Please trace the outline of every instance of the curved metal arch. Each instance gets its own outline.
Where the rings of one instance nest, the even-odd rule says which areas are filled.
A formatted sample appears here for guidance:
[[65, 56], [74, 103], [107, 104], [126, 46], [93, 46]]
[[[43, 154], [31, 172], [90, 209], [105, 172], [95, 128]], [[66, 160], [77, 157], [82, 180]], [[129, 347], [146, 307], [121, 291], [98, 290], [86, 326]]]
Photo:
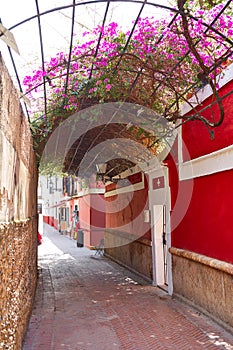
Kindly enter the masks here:
[[[40, 41], [42, 46], [42, 40], [40, 26], [41, 28], [39, 17], [47, 14], [53, 12], [60, 10], [60, 9], [73, 8], [72, 24], [71, 39], [70, 44], [69, 57], [67, 67], [67, 76], [66, 89], [67, 89], [69, 69], [70, 63], [72, 44], [72, 39], [74, 20], [74, 15], [75, 7], [77, 6], [100, 3], [107, 3], [107, 7], [106, 12], [104, 18], [103, 24], [105, 23], [106, 17], [108, 10], [109, 4], [112, 3], [124, 2], [142, 4], [141, 10], [140, 10], [136, 21], [134, 26], [136, 25], [139, 15], [142, 11], [143, 7], [146, 5], [150, 5], [156, 7], [165, 9], [171, 11], [175, 13], [173, 19], [179, 14], [184, 14], [181, 11], [175, 9], [168, 6], [154, 3], [143, 0], [93, 0], [75, 4], [75, 0], [73, 0], [73, 4], [69, 5], [66, 5], [58, 7], [39, 13], [39, 9], [37, 7], [37, 15], [31, 17], [25, 20], [20, 22], [14, 26], [11, 27], [10, 30], [32, 19], [38, 18]], [[218, 17], [219, 18], [232, 1], [228, 0], [223, 9], [219, 13], [214, 20], [210, 25], [204, 22], [203, 21], [203, 25], [207, 28], [205, 33], [209, 30], [213, 31], [231, 45], [233, 46], [233, 41], [224, 35], [215, 28], [214, 29], [213, 25]], [[170, 70], [170, 74], [177, 68], [189, 53], [189, 50], [183, 57], [181, 61], [175, 66]], [[125, 51], [131, 38], [134, 28], [131, 30], [130, 35], [124, 49]], [[96, 49], [95, 55], [97, 54], [101, 39], [101, 34], [100, 34], [98, 42]], [[189, 14], [185, 14], [186, 16], [187, 16], [196, 21], [199, 19]], [[44, 88], [44, 92], [46, 96], [45, 82], [45, 78], [43, 82]], [[42, 49], [42, 66], [44, 66], [43, 51]], [[35, 87], [26, 93], [25, 95], [36, 88], [40, 86], [40, 84]], [[89, 78], [90, 79], [92, 74], [93, 64], [92, 67]], [[122, 57], [120, 57], [118, 64], [120, 63]], [[160, 87], [158, 85], [154, 92]], [[162, 40], [162, 35], [160, 39]], [[115, 72], [117, 68], [116, 66]]]
[[[12, 53], [11, 49], [12, 48], [8, 47], [8, 50], [13, 67], [15, 74], [21, 96], [20, 97], [26, 96], [25, 95], [23, 91], [22, 86], [18, 72], [16, 66]], [[30, 124], [30, 118], [29, 113], [26, 102], [24, 100], [23, 103], [27, 116], [28, 121]]]
[[[104, 16], [102, 23], [102, 26], [105, 26], [106, 21], [108, 12], [109, 10], [110, 0], [106, 0], [107, 4], [105, 11]], [[99, 35], [99, 36], [95, 52], [93, 56], [94, 60], [97, 57], [98, 51], [102, 37], [103, 33], [102, 32], [102, 30]], [[91, 79], [94, 65], [92, 61], [92, 63], [91, 70], [89, 76], [89, 80]]]
[[75, 11], [75, 0], [73, 0], [72, 13], [72, 18], [71, 29], [70, 42], [69, 53], [67, 67], [67, 74], [66, 72], [67, 77], [66, 78], [65, 88], [64, 90], [66, 95], [68, 84], [69, 74], [70, 68], [71, 58], [73, 43], [74, 27]]
[[[29, 21], [38, 17], [39, 16], [43, 16], [50, 13], [65, 9], [71, 8], [75, 5], [71, 4], [70, 5], [66, 5], [57, 7], [54, 8], [40, 13], [36, 15], [30, 17], [10, 27], [9, 30], [11, 30]], [[87, 5], [91, 4], [104, 3], [108, 2], [111, 3], [124, 2], [139, 4], [143, 4], [146, 2], [143, 0], [88, 0], [90, 1], [85, 1], [81, 3], [77, 3], [76, 2], [75, 7]], [[182, 12], [177, 9], [164, 5], [154, 3], [150, 2], [147, 1], [146, 4], [151, 6], [160, 8], [166, 10], [168, 10], [176, 14], [180, 14]], [[224, 35], [211, 25], [208, 24], [204, 22], [201, 23], [207, 28], [211, 30], [220, 36], [230, 44], [233, 45], [233, 41]], [[194, 20], [194, 21], [198, 21], [199, 19], [187, 13], [185, 13], [186, 16]], [[227, 5], [224, 7], [227, 8], [232, 1], [228, 0]]]
[[[111, 3], [115, 3], [120, 2], [125, 3], [127, 2], [132, 3], [143, 4], [145, 1], [143, 0], [91, 0], [87, 1], [83, 1], [82, 3], [76, 3], [75, 6], [81, 6], [100, 3], [105, 3], [109, 1]], [[73, 8], [73, 4], [68, 4], [70, 5], [66, 5], [52, 8], [52, 9], [41, 12], [39, 15], [40, 16], [43, 16], [47, 14], [65, 9]], [[29, 17], [24, 20], [19, 22], [12, 26], [7, 29], [11, 30], [14, 29], [19, 26], [31, 20], [35, 19], [39, 16], [36, 15]], [[180, 12], [178, 11], [177, 11], [173, 8], [168, 6], [157, 4], [149, 2], [146, 1], [146, 6], [147, 5], [151, 5], [155, 7], [162, 8], [166, 10], [169, 10], [173, 12]]]
[[[166, 75], [169, 77], [176, 69], [176, 68], [180, 66], [181, 64], [189, 54], [192, 51], [188, 50], [184, 56], [182, 58], [169, 72], [170, 73]], [[213, 25], [216, 21], [221, 15], [229, 5], [232, 1], [233, 0], [228, 0], [228, 1], [223, 8], [214, 19], [211, 24], [211, 28]], [[151, 98], [162, 84], [162, 82], [157, 85], [157, 86], [154, 90], [151, 96]], [[182, 94], [185, 95], [188, 91], [188, 90], [196, 85], [195, 83], [194, 85], [193, 85]], [[174, 106], [176, 102], [175, 102], [168, 108], [170, 109]], [[200, 40], [199, 40], [193, 45], [196, 46], [199, 42]], [[208, 26], [208, 27], [205, 31], [206, 34], [210, 26]], [[211, 71], [216, 68], [217, 67], [215, 67], [211, 69]], [[233, 45], [233, 42], [231, 42], [231, 45]], [[230, 56], [231, 54], [227, 55]]]
[[[41, 18], [39, 14], [39, 5], [38, 0], [35, 0], [37, 13], [39, 35], [40, 47], [41, 52], [41, 56], [42, 68], [44, 72], [45, 70], [45, 64], [43, 42], [42, 31], [41, 22]], [[46, 84], [46, 80], [44, 75], [43, 78], [43, 83], [44, 97], [45, 115], [47, 114], [47, 97]]]
[[[231, 1], [231, 0], [227, 2], [224, 7], [218, 14], [215, 18], [213, 22], [211, 24], [213, 25], [217, 19], [224, 11], [229, 5]], [[171, 75], [171, 74], [181, 63], [190, 52], [190, 49], [183, 57], [183, 59], [176, 65], [170, 70], [169, 75]], [[129, 94], [136, 82], [139, 75], [140, 75], [140, 71], [135, 79], [135, 82], [133, 83], [129, 92]], [[132, 2], [135, 3], [135, 2], [144, 4], [143, 5], [143, 6], [145, 5], [145, 1], [133, 1], [129, 0], [128, 2]], [[174, 20], [177, 15], [178, 15], [179, 11], [178, 10], [172, 20], [168, 26], [170, 26]], [[205, 32], [207, 32], [210, 28], [209, 24]], [[161, 34], [161, 36], [158, 41], [158, 44], [160, 40], [161, 41], [163, 36]], [[170, 106], [170, 108], [169, 109], [173, 107], [175, 102]], [[91, 3], [96, 3], [96, 1], [91, 1], [93, 2], [88, 2]], [[98, 43], [100, 42], [101, 37], [100, 35]], [[111, 2], [119, 2], [119, 0], [115, 0], [117, 1], [113, 1]], [[131, 30], [131, 34], [132, 36], [133, 29]], [[125, 45], [125, 50], [127, 47], [127, 45]], [[98, 52], [98, 45], [96, 49]], [[154, 90], [156, 91], [156, 89], [160, 86], [156, 86], [158, 87]], [[121, 58], [121, 56], [119, 61], [120, 63]], [[42, 116], [37, 119], [44, 117]], [[109, 3], [111, 0], [107, 2]], [[154, 3], [151, 5], [155, 5]], [[158, 84], [161, 85], [162, 83]], [[56, 78], [55, 76], [54, 80]], [[38, 85], [39, 86], [43, 84]], [[32, 91], [34, 89], [33, 87]], [[185, 94], [187, 92], [186, 90]], [[106, 2], [108, 1], [103, 1]], [[147, 2], [146, 4], [148, 4]], [[80, 3], [79, 5], [81, 5]], [[66, 75], [65, 73], [64, 75]]]
[[[22, 21], [9, 28], [11, 30], [29, 21], [38, 18], [39, 30], [41, 25], [40, 20], [41, 16], [58, 11], [64, 9], [73, 8], [72, 25], [70, 45], [69, 57], [67, 65], [67, 73], [63, 74], [67, 77], [66, 81], [67, 81], [70, 73], [69, 68], [71, 60], [72, 40], [73, 27], [74, 17], [74, 12], [76, 7], [86, 5], [98, 4], [102, 3], [103, 4], [107, 3], [107, 6], [105, 14], [105, 20], [107, 13], [109, 4], [125, 3], [140, 4], [142, 5], [141, 9], [146, 5], [151, 6], [155, 8], [160, 8], [174, 13], [174, 16], [171, 21], [170, 24], [173, 22], [178, 15], [184, 15], [189, 18], [197, 22], [199, 19], [183, 11], [165, 5], [157, 4], [153, 2], [144, 0], [94, 0], [84, 1], [77, 3], [73, 0], [72, 4], [56, 7], [52, 9], [42, 12], [37, 11], [37, 14]], [[216, 20], [224, 11], [228, 7], [232, 0], [228, 0], [223, 9], [219, 13], [214, 20], [210, 25], [204, 22], [202, 23], [206, 28], [206, 32], [211, 30], [221, 37], [226, 42], [232, 46], [233, 46], [233, 41], [231, 40], [214, 27], [213, 25]], [[129, 36], [128, 40], [125, 46], [125, 51], [127, 48], [127, 46], [130, 41], [134, 28], [131, 31], [131, 36]], [[96, 55], [98, 52], [98, 48], [101, 40], [101, 36], [100, 34], [98, 41], [96, 49]], [[175, 70], [177, 66], [174, 66], [170, 71], [170, 75], [174, 69]], [[44, 85], [44, 89], [47, 81], [37, 86]], [[163, 34], [159, 39], [158, 43], [163, 39]], [[189, 51], [184, 55], [184, 59], [188, 55], [190, 51]], [[92, 73], [90, 73], [89, 80], [91, 77]], [[45, 105], [46, 103], [46, 95], [45, 97]], [[38, 118], [38, 119], [42, 118], [44, 115]], [[34, 87], [31, 91], [32, 91], [36, 88]], [[46, 116], [47, 111], [46, 109], [45, 114]], [[140, 10], [138, 16], [139, 18]], [[134, 87], [133, 82], [132, 87]], [[120, 63], [121, 56], [119, 61]], [[135, 82], [136, 82], [136, 77]]]

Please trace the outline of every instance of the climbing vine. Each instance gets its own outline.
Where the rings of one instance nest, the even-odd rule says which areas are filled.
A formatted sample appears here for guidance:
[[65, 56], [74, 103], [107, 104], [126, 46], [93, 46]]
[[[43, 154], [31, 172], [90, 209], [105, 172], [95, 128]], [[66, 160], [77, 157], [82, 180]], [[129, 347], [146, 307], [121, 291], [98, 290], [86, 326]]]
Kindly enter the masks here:
[[[216, 116], [216, 121], [210, 122], [200, 115], [195, 117], [211, 127], [220, 125], [224, 117], [224, 112], [218, 92], [219, 76], [226, 62], [231, 62], [232, 53], [233, 23], [232, 16], [223, 11], [224, 7], [223, 3], [213, 6], [201, 7], [195, 6], [195, 12], [184, 5], [184, 1], [179, 0], [177, 8], [172, 14], [174, 20], [166, 19], [158, 20], [154, 18], [140, 18], [137, 22], [133, 33], [123, 31], [117, 23], [113, 22], [103, 27], [99, 25], [90, 32], [84, 32], [82, 40], [73, 46], [69, 61], [69, 54], [60, 51], [45, 64], [45, 69], [39, 68], [23, 79], [28, 95], [38, 99], [33, 111], [32, 125], [35, 141], [40, 144], [60, 122], [75, 112], [95, 104], [108, 102], [125, 101], [142, 105], [165, 117], [169, 121], [175, 121], [180, 118], [180, 107], [183, 102], [187, 102], [190, 94], [195, 94], [204, 84], [210, 84], [214, 95], [219, 106], [220, 115]], [[40, 98], [44, 88], [46, 83], [47, 100]]]

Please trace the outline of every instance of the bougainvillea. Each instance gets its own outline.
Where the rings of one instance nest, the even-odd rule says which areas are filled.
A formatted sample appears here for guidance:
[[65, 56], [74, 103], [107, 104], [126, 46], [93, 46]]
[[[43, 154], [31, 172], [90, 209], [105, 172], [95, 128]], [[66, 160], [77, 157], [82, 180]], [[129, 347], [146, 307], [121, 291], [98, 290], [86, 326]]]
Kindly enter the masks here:
[[[46, 113], [44, 103], [37, 102], [35, 113], [36, 117], [32, 123], [37, 136], [43, 137], [53, 129], [55, 122], [81, 109], [97, 103], [116, 101], [125, 101], [137, 103], [150, 108], [159, 113], [169, 120], [176, 120], [179, 114], [180, 103], [186, 101], [188, 92], [194, 92], [211, 79], [217, 92], [218, 84], [217, 77], [223, 67], [222, 63], [230, 58], [232, 47], [233, 29], [233, 21], [231, 16], [223, 13], [218, 17], [223, 7], [222, 3], [209, 10], [198, 9], [194, 15], [185, 8], [185, 14], [188, 25], [188, 38], [192, 39], [192, 43], [188, 42], [181, 14], [177, 13], [175, 20], [171, 21], [174, 16], [174, 11], [171, 15], [171, 19], [140, 18], [129, 40], [130, 32], [125, 32], [114, 22], [103, 27], [98, 25], [92, 32], [84, 32], [82, 43], [78, 43], [72, 47], [70, 66], [68, 62], [68, 53], [60, 52], [45, 63], [45, 69], [38, 68], [31, 76], [25, 76], [24, 83], [28, 94], [32, 94], [34, 98], [42, 94], [44, 82], [47, 90]], [[69, 65], [69, 74], [67, 79], [67, 73]]]

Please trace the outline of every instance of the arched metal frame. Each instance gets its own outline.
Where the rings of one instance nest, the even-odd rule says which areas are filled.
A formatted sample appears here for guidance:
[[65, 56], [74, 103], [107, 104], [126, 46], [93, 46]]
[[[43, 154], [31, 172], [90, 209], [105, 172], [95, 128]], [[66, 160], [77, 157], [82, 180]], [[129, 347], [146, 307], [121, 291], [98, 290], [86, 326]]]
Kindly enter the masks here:
[[[42, 30], [41, 18], [51, 13], [66, 9], [72, 9], [72, 15], [70, 33], [70, 41], [66, 72], [65, 75], [66, 76], [65, 91], [67, 91], [70, 71], [71, 59], [71, 54], [73, 45], [75, 14], [76, 8], [80, 6], [85, 6], [102, 3], [106, 5], [104, 16], [102, 22], [102, 26], [105, 25], [110, 3], [129, 3], [141, 5], [141, 6], [136, 19], [133, 25], [122, 53], [120, 56], [115, 68], [114, 72], [116, 72], [124, 54], [126, 51], [138, 21], [145, 6], [150, 6], [172, 12], [174, 15], [167, 26], [171, 26], [179, 14], [198, 22], [198, 19], [188, 13], [185, 13], [181, 5], [179, 9], [172, 8], [169, 6], [164, 5], [145, 0], [94, 0], [77, 2], [73, 0], [71, 4], [62, 6], [55, 7], [49, 10], [40, 13], [39, 5], [39, 1], [35, 0], [36, 9], [37, 11], [36, 15], [29, 17], [7, 29], [12, 30], [32, 20], [37, 19], [39, 35], [41, 56], [41, 66], [44, 71], [45, 65], [44, 48]], [[205, 34], [210, 30], [214, 32], [221, 37], [233, 48], [233, 41], [218, 31], [214, 26], [214, 24], [221, 15], [230, 5], [232, 1], [228, 0], [219, 14], [215, 18], [211, 24], [203, 23], [206, 28]], [[162, 86], [167, 78], [171, 76], [174, 71], [178, 68], [190, 53], [190, 49], [184, 55], [180, 61], [174, 66], [170, 68], [166, 76], [162, 80], [154, 89], [152, 96]], [[49, 84], [45, 76], [43, 79], [44, 101], [45, 110], [43, 115], [38, 118], [44, 118], [49, 112], [47, 109], [47, 84]], [[21, 94], [23, 94], [23, 90], [21, 82], [13, 56], [10, 48], [8, 48]], [[95, 52], [93, 59], [97, 56], [102, 36], [102, 31], [99, 36]], [[138, 73], [129, 91], [129, 95], [142, 72], [142, 68]], [[181, 95], [176, 97], [178, 100], [184, 96], [193, 86], [189, 86]], [[92, 77], [94, 66], [92, 62], [89, 78], [89, 81]], [[30, 122], [29, 113], [26, 104], [24, 104], [28, 117]], [[162, 34], [157, 43], [158, 45], [163, 39]], [[178, 101], [174, 101], [169, 108], [172, 108]], [[232, 55], [232, 50], [228, 55]], [[186, 3], [183, 0], [182, 4]], [[224, 95], [221, 99], [225, 98]], [[197, 45], [197, 41], [194, 45]], [[214, 70], [216, 67], [212, 67]], [[29, 93], [28, 91], [25, 95]]]

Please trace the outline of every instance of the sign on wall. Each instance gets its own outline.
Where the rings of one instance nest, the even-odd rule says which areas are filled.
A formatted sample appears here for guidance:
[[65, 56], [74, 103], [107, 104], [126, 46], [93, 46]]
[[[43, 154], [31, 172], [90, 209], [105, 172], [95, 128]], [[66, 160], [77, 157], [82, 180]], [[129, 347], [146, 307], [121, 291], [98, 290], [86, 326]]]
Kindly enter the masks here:
[[153, 190], [155, 190], [160, 189], [165, 187], [165, 185], [164, 176], [160, 176], [160, 177], [153, 178], [152, 181]]

